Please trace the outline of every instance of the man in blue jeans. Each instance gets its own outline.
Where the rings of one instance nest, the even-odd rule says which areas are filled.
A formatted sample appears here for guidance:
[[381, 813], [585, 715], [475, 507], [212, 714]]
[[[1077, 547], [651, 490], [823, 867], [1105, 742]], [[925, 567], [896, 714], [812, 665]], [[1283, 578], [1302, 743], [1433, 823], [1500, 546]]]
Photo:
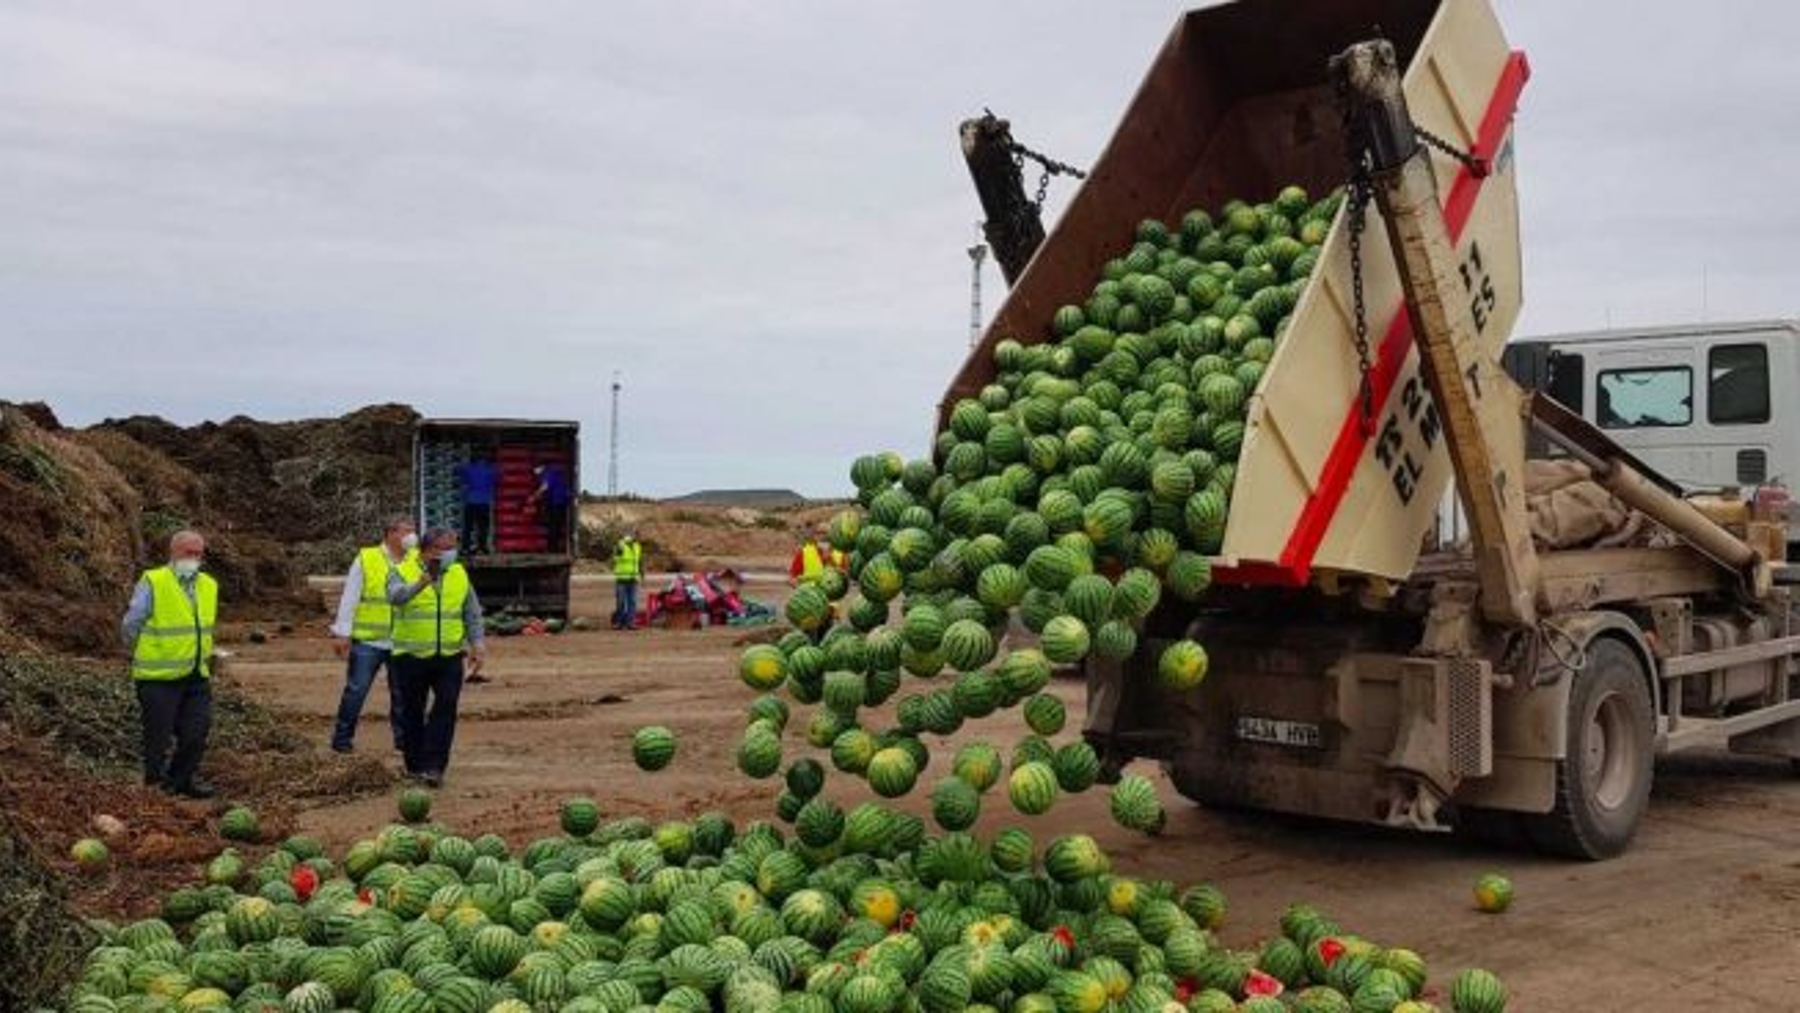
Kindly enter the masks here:
[[351, 753], [356, 727], [378, 669], [388, 666], [389, 718], [395, 750], [404, 751], [398, 691], [391, 665], [393, 610], [387, 595], [388, 574], [408, 559], [416, 558], [418, 540], [412, 519], [398, 516], [388, 523], [381, 543], [361, 549], [348, 570], [332, 630], [336, 654], [347, 661], [345, 682], [331, 739], [331, 748], [338, 753]]

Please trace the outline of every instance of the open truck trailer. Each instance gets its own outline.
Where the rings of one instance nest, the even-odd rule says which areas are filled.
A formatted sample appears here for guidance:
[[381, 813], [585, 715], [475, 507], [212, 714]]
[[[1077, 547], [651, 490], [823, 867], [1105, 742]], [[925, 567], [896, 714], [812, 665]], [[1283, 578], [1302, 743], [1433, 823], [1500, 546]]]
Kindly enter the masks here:
[[[1626, 848], [1647, 804], [1655, 755], [1703, 745], [1800, 758], [1799, 630], [1789, 602], [1783, 540], [1744, 515], [1728, 527], [1549, 395], [1517, 387], [1499, 363], [1522, 300], [1513, 121], [1529, 66], [1508, 44], [1487, 0], [1240, 0], [1180, 17], [1098, 161], [1029, 263], [945, 395], [938, 417], [994, 379], [993, 350], [1002, 339], [1043, 342], [1058, 306], [1083, 302], [1108, 259], [1141, 219], [1177, 220], [1187, 208], [1266, 198], [1290, 183], [1320, 194], [1347, 182], [1352, 151], [1370, 183], [1359, 271], [1367, 352], [1358, 351], [1349, 205], [1339, 211], [1287, 329], [1253, 394], [1213, 586], [1197, 605], [1168, 597], [1143, 623], [1137, 654], [1123, 662], [1087, 661], [1087, 735], [1113, 772], [1137, 756], [1162, 761], [1179, 791], [1194, 800], [1425, 829], [1471, 828], [1565, 854], [1601, 858]], [[1524, 502], [1528, 444], [1584, 463], [1597, 483], [1663, 533], [1654, 545], [1561, 550], [1533, 544]], [[1153, 676], [1163, 646], [1189, 636], [1211, 653], [1211, 675], [1191, 694], [1165, 693]], [[1424, 552], [1442, 498], [1453, 485], [1471, 522], [1471, 544], [1461, 552]], [[1432, 151], [1416, 127], [1470, 158]]]
[[[513, 419], [421, 419], [414, 440], [414, 502], [421, 531], [438, 525], [463, 531], [463, 492], [457, 469], [475, 459], [490, 462], [498, 473], [491, 518], [492, 552], [484, 546], [464, 545], [462, 556], [486, 612], [566, 619], [569, 614], [570, 582], [575, 554], [579, 481], [578, 422]], [[540, 465], [562, 469], [572, 499], [559, 526], [551, 524], [547, 504], [529, 502], [538, 482], [533, 469]]]

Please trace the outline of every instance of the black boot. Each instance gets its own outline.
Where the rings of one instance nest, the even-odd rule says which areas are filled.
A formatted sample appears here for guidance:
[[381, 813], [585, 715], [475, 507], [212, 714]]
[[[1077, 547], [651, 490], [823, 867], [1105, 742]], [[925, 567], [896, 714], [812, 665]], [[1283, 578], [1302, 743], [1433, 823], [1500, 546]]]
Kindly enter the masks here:
[[172, 786], [170, 790], [176, 795], [191, 799], [209, 799], [215, 797], [217, 793], [216, 789], [211, 784], [197, 776], [184, 783]]

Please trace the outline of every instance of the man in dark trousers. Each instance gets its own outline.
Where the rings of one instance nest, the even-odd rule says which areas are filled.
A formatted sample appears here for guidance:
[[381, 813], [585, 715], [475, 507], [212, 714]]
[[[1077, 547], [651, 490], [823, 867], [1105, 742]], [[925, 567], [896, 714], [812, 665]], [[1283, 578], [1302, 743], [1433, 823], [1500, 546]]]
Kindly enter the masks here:
[[461, 486], [463, 509], [461, 544], [467, 547], [470, 554], [493, 552], [493, 520], [498, 474], [492, 463], [478, 457], [457, 466], [456, 473]]
[[148, 570], [140, 577], [122, 623], [123, 641], [131, 657], [131, 670], [141, 710], [144, 782], [181, 796], [199, 799], [213, 797], [215, 790], [197, 775], [210, 731], [212, 702], [210, 681], [219, 588], [212, 577], [200, 571], [206, 543], [197, 532], [183, 529], [170, 538], [168, 564]]
[[485, 656], [481, 608], [467, 572], [457, 560], [458, 533], [450, 528], [429, 529], [419, 547], [419, 555], [389, 569], [387, 597], [394, 606], [392, 672], [400, 684], [401, 737], [406, 775], [431, 787], [440, 787], [448, 763], [455, 732], [457, 709], [465, 673], [464, 656], [468, 656], [467, 672], [472, 676], [480, 672]]
[[537, 484], [527, 501], [536, 505], [545, 527], [548, 549], [552, 553], [564, 553], [572, 500], [571, 491], [566, 477], [561, 467], [554, 464], [539, 464], [533, 469]]

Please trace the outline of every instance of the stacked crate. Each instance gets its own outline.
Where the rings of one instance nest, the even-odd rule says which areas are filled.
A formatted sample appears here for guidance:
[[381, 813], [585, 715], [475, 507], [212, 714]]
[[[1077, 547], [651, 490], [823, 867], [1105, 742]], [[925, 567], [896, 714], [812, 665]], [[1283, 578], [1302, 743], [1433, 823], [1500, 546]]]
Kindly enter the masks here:
[[457, 475], [457, 468], [470, 459], [470, 446], [462, 443], [434, 443], [422, 447], [420, 467], [420, 501], [423, 526], [427, 529], [440, 526], [460, 530], [462, 518], [462, 493]]
[[535, 462], [533, 448], [521, 445], [503, 445], [496, 455], [498, 478], [497, 502], [495, 510], [495, 547], [498, 552], [542, 553], [548, 551], [546, 533], [538, 517], [538, 507], [528, 501], [538, 482], [532, 472]]
[[559, 467], [567, 479], [570, 475], [569, 455], [564, 451], [551, 448], [514, 444], [501, 445], [494, 458], [499, 477], [495, 521], [495, 547], [497, 552], [547, 553], [565, 551], [565, 546], [551, 546], [548, 541], [544, 512], [548, 508], [541, 503], [535, 504], [527, 502], [539, 483], [532, 470], [540, 464]]

